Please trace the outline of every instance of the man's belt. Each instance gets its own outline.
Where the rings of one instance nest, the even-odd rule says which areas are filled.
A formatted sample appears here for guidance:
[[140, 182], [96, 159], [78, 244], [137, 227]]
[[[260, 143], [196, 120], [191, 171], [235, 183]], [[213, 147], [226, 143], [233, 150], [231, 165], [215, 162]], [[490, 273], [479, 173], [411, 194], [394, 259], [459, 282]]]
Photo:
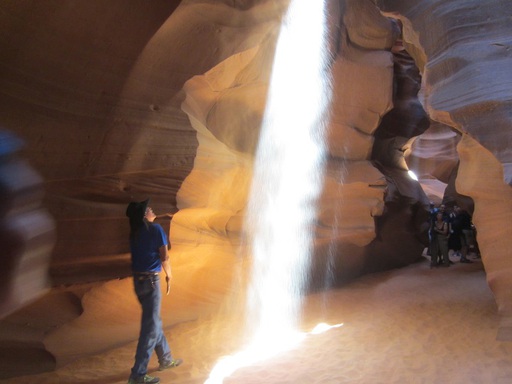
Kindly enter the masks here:
[[159, 273], [157, 272], [134, 272], [133, 274], [135, 279], [139, 280], [137, 281], [142, 281], [148, 279], [159, 276]]
[[155, 276], [159, 275], [159, 272], [134, 272], [132, 273], [136, 276]]

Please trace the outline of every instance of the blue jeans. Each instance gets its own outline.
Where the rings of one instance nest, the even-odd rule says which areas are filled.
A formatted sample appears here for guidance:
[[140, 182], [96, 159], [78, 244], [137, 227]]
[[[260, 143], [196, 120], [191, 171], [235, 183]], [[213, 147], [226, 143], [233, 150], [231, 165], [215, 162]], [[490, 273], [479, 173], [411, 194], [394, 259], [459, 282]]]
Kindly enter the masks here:
[[154, 350], [157, 355], [160, 364], [168, 363], [172, 360], [171, 351], [162, 329], [162, 322], [160, 318], [161, 301], [160, 280], [158, 274], [144, 277], [134, 276], [134, 286], [135, 292], [142, 307], [142, 313], [140, 333], [135, 358], [135, 363], [131, 371], [131, 377], [144, 376], [147, 372], [148, 363]]

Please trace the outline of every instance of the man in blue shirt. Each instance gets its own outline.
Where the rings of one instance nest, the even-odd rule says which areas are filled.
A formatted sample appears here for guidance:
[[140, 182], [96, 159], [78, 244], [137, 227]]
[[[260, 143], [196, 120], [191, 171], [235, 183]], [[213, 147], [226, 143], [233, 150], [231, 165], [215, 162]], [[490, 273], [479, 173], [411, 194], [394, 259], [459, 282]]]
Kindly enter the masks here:
[[153, 222], [157, 217], [149, 206], [148, 208], [149, 199], [142, 202], [131, 202], [128, 206], [126, 211], [130, 224], [130, 248], [135, 292], [142, 307], [142, 316], [140, 333], [135, 358], [135, 363], [132, 369], [128, 384], [150, 383], [155, 384], [160, 382], [159, 378], [147, 375], [148, 363], [154, 350], [157, 354], [159, 365], [159, 371], [177, 366], [182, 363], [182, 359], [173, 359], [170, 348], [163, 332], [162, 323], [160, 316], [161, 301], [160, 280], [159, 274], [163, 268], [168, 288], [172, 276], [168, 253], [168, 243], [166, 234], [161, 226]]

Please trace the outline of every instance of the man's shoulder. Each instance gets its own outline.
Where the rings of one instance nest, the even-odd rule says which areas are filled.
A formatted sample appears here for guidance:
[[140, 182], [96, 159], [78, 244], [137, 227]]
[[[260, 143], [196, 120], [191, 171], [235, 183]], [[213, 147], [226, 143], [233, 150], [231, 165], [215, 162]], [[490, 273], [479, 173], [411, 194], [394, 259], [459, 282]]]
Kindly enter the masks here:
[[149, 227], [150, 230], [153, 231], [163, 232], [163, 229], [161, 225], [157, 223], [151, 223]]
[[150, 227], [150, 232], [154, 235], [152, 236], [157, 236], [163, 239], [165, 239], [164, 242], [167, 241], [167, 235], [161, 225], [156, 223], [152, 223], [152, 224]]

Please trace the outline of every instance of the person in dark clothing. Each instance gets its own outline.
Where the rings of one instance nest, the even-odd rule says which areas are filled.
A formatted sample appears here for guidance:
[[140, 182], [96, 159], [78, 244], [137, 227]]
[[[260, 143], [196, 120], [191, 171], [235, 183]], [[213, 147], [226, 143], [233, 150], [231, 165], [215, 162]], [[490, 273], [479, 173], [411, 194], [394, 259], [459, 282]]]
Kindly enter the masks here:
[[161, 302], [160, 279], [160, 273], [163, 268], [166, 275], [167, 289], [172, 277], [168, 253], [168, 242], [167, 237], [161, 226], [153, 222], [156, 216], [150, 207], [148, 207], [149, 199], [141, 202], [131, 202], [128, 206], [126, 212], [130, 225], [130, 246], [134, 289], [142, 308], [141, 327], [135, 357], [135, 362], [132, 368], [128, 384], [150, 383], [155, 384], [160, 382], [159, 378], [148, 375], [147, 370], [151, 355], [155, 350], [159, 363], [159, 371], [181, 365], [182, 359], [172, 359], [171, 351], [163, 331], [160, 315]]
[[472, 226], [472, 221], [471, 217], [467, 211], [463, 210], [459, 207], [457, 207], [455, 221], [460, 234], [461, 254], [460, 263], [472, 263], [467, 257], [469, 249], [474, 243], [474, 238]]
[[449, 230], [450, 232], [448, 242], [448, 246], [450, 250], [453, 250], [453, 254], [456, 258], [461, 256], [461, 250], [462, 246], [460, 237], [462, 232], [459, 220], [457, 220], [457, 212], [459, 207], [455, 205], [452, 211], [448, 214], [449, 220]]
[[431, 201], [429, 205], [430, 223], [428, 234], [429, 238], [429, 244], [427, 250], [427, 255], [431, 256], [432, 254], [431, 247], [433, 240], [433, 235], [434, 237], [433, 230], [433, 226], [436, 219], [437, 212], [440, 210], [434, 206], [436, 205]]
[[431, 253], [431, 262], [430, 267], [433, 268], [438, 266], [449, 267], [450, 263], [448, 252], [448, 224], [443, 218], [443, 213], [439, 211], [436, 216], [436, 220], [433, 224], [432, 238]]

